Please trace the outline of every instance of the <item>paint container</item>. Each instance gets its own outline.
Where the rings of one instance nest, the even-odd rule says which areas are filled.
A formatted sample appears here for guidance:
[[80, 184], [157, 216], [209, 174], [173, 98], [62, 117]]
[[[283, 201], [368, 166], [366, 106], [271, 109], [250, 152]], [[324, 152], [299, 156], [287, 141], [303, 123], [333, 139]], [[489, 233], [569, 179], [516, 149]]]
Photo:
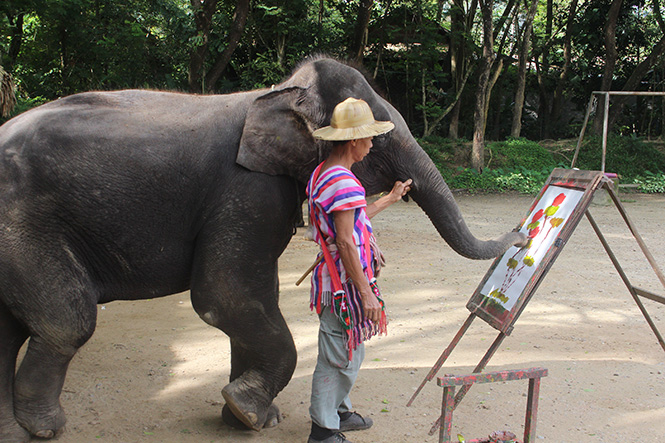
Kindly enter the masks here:
[[489, 435], [489, 443], [517, 443], [516, 436], [515, 434], [509, 431], [496, 431]]
[[[602, 187], [594, 192], [592, 203], [593, 206], [607, 206], [613, 204], [613, 202], [608, 192]], [[613, 191], [618, 195], [619, 189], [619, 178], [617, 174], [613, 173], [605, 173], [606, 178], [609, 180], [609, 184]]]

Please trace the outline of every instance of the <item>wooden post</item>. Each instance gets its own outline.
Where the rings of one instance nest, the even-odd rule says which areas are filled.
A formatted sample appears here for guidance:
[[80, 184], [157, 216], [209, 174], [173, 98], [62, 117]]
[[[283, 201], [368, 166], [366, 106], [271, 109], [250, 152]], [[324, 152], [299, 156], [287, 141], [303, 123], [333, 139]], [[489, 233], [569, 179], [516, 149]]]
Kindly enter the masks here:
[[540, 382], [540, 378], [529, 378], [529, 386], [525, 422], [524, 443], [535, 443], [537, 438], [536, 431], [537, 415], [539, 398]]
[[609, 112], [609, 106], [610, 96], [609, 92], [605, 93], [604, 113], [603, 128], [602, 151], [601, 172], [605, 172], [606, 157], [607, 141], [608, 134]]
[[656, 336], [659, 343], [665, 351], [665, 341], [658, 330], [656, 326], [650, 317], [643, 304], [639, 298], [634, 287], [630, 282], [628, 278], [611, 249], [607, 241], [600, 230], [600, 229], [588, 210], [587, 209], [586, 215], [593, 228], [600, 240], [607, 253], [624, 283], [628, 289], [635, 302], [645, 318], [650, 327]]
[[584, 120], [578, 140], [573, 159], [571, 164], [571, 168], [574, 168], [575, 164], [577, 160], [582, 141], [584, 136], [590, 115], [594, 102], [596, 99], [595, 95], [592, 92], [587, 108]]
[[445, 386], [443, 391], [442, 408], [442, 416], [444, 420], [444, 424], [440, 426], [439, 439], [439, 443], [449, 442], [452, 430], [452, 419], [455, 406], [454, 396], [455, 392], [455, 386]]

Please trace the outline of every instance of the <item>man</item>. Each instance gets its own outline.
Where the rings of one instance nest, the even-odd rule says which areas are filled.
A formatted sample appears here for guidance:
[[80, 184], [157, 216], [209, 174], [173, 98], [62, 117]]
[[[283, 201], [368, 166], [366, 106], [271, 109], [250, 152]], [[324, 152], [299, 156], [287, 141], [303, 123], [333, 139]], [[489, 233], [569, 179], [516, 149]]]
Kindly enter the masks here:
[[315, 238], [321, 247], [324, 259], [315, 267], [312, 275], [311, 306], [320, 315], [319, 353], [313, 377], [310, 412], [313, 426], [307, 443], [350, 443], [341, 431], [363, 430], [372, 426], [372, 420], [352, 411], [349, 394], [357, 377], [364, 355], [364, 341], [377, 334], [386, 332], [385, 308], [375, 279], [376, 263], [381, 254], [376, 250], [370, 219], [379, 212], [396, 202], [409, 192], [411, 181], [397, 182], [389, 193], [368, 206], [365, 199], [365, 190], [351, 171], [352, 164], [362, 160], [370, 151], [373, 137], [391, 131], [395, 125], [389, 121], [376, 121], [368, 104], [362, 100], [349, 98], [335, 106], [330, 125], [314, 131], [314, 138], [334, 141], [330, 156], [314, 170], [307, 187], [311, 225], [315, 227]]

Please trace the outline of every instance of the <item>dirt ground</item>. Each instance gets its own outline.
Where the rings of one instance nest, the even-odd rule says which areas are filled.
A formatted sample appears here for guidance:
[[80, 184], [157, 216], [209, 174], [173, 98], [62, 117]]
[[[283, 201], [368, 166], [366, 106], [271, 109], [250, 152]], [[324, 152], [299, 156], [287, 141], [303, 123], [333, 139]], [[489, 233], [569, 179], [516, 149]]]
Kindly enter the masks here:
[[[292, 381], [275, 400], [285, 416], [279, 427], [258, 432], [233, 430], [219, 419], [223, 401], [220, 391], [230, 376], [229, 347], [227, 336], [203, 323], [192, 310], [187, 293], [155, 300], [111, 303], [99, 307], [97, 332], [72, 361], [61, 400], [68, 415], [67, 429], [58, 442], [306, 442], [309, 430], [308, 408], [311, 377], [316, 357], [317, 318], [308, 308], [309, 283], [295, 287], [294, 283], [315, 257], [316, 245], [303, 239], [300, 231], [280, 260], [281, 304], [299, 351], [298, 365]], [[665, 442], [665, 354], [588, 223], [585, 217], [486, 370], [545, 367], [550, 375], [542, 379], [537, 427], [538, 442]], [[388, 262], [379, 281], [389, 308], [389, 335], [369, 341], [366, 360], [352, 397], [355, 409], [375, 420], [373, 429], [346, 435], [354, 442], [437, 442], [438, 435], [427, 435], [440, 410], [442, 389], [430, 381], [410, 408], [405, 404], [470, 313], [464, 306], [492, 263], [461, 258], [448, 247], [415, 203], [399, 202], [374, 219], [374, 226]], [[475, 385], [454, 413], [453, 434], [462, 433], [467, 439], [484, 437], [496, 430], [512, 430], [522, 439], [526, 401], [527, 381]], [[472, 231], [480, 238], [492, 238], [515, 227], [528, 210], [532, 197], [515, 195], [457, 195], [457, 200]], [[636, 245], [615, 207], [594, 205], [590, 208], [634, 285], [662, 294], [663, 288]], [[621, 194], [624, 204], [661, 268], [665, 268], [664, 196]], [[495, 338], [498, 332], [478, 318], [438, 374], [469, 374]], [[645, 299], [645, 306], [665, 334], [665, 306]]]

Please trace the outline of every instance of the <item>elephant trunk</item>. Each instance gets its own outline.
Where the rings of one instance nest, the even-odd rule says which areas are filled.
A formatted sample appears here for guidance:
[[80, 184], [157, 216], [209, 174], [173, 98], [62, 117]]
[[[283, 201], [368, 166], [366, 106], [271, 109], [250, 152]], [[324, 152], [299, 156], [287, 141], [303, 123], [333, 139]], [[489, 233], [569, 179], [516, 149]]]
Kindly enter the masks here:
[[398, 177], [403, 180], [411, 177], [414, 181], [410, 195], [426, 213], [441, 236], [456, 252], [465, 257], [472, 259], [490, 259], [501, 255], [511, 246], [522, 246], [528, 241], [524, 234], [516, 232], [508, 232], [493, 240], [484, 241], [477, 238], [472, 234], [464, 220], [461, 212], [448, 186], [432, 161], [414, 140], [410, 146], [401, 149], [400, 155], [404, 156], [397, 164], [404, 165], [404, 169], [398, 172]]

